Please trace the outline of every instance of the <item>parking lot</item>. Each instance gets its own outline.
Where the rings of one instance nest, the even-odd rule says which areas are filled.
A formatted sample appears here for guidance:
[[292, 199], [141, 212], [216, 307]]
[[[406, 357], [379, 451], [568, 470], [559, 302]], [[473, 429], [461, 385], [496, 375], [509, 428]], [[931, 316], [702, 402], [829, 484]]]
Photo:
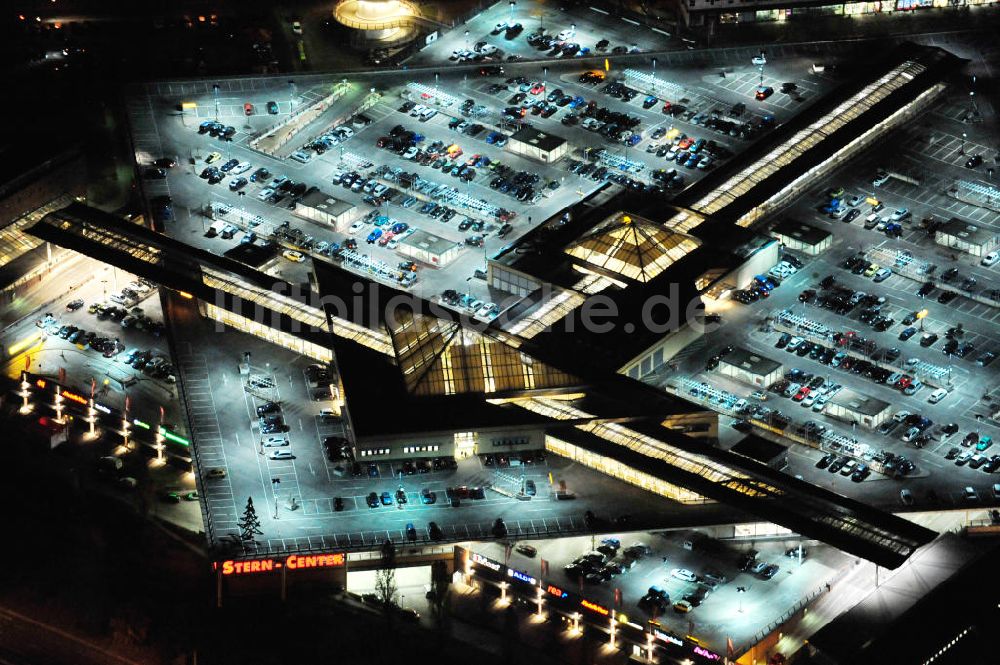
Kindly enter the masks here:
[[[477, 42], [486, 41], [499, 48], [494, 59], [505, 63], [511, 55], [519, 59], [547, 58], [554, 62], [576, 56], [626, 53], [632, 51], [656, 51], [679, 45], [679, 41], [668, 34], [652, 30], [628, 20], [610, 17], [605, 12], [586, 7], [573, 8], [562, 10], [547, 3], [523, 2], [516, 5], [512, 10], [508, 3], [499, 3], [469, 20], [461, 27], [451, 30], [407, 60], [407, 64], [414, 66], [437, 64], [448, 59], [456, 51], [470, 50]], [[527, 42], [528, 35], [543, 27], [547, 34], [557, 36], [565, 32], [564, 44], [576, 45], [579, 49], [566, 54], [548, 48], [542, 51]], [[521, 25], [522, 31], [508, 34], [506, 30], [493, 35], [499, 25]], [[605, 41], [600, 49], [596, 46]]]
[[[708, 357], [733, 344], [783, 363], [786, 380], [781, 385], [784, 394], [766, 391], [751, 399], [753, 389], [706, 368], [704, 356], [693, 356], [684, 363], [695, 383], [672, 382], [684, 392], [703, 380], [733, 396], [719, 409], [728, 415], [759, 419], [812, 445], [793, 444], [787, 472], [881, 505], [977, 505], [996, 503], [991, 489], [998, 465], [992, 446], [999, 425], [992, 417], [997, 409], [995, 356], [1000, 352], [1000, 338], [994, 330], [1000, 307], [992, 293], [1000, 283], [995, 266], [982, 265], [980, 258], [934, 243], [933, 230], [952, 216], [995, 231], [1000, 227], [1000, 212], [958, 201], [946, 193], [957, 178], [990, 182], [985, 169], [996, 165], [996, 149], [989, 147], [984, 124], [961, 122], [970, 105], [959, 90], [913, 124], [888, 138], [877, 155], [863, 156], [795, 202], [782, 215], [832, 233], [832, 246], [817, 257], [791, 251], [804, 266], [771, 279], [781, 285], [747, 306], [736, 304], [724, 313], [725, 326], [709, 337]], [[895, 417], [873, 431], [825, 416], [822, 405], [843, 387], [890, 403]], [[899, 480], [888, 480], [882, 466], [889, 458], [885, 452], [908, 459], [916, 467]], [[854, 481], [842, 463], [853, 458], [877, 471]], [[832, 192], [844, 202], [845, 212], [835, 215], [820, 210], [830, 204]], [[737, 414], [730, 409], [742, 397], [750, 410]], [[974, 155], [982, 155], [984, 163], [967, 169], [966, 162]], [[973, 487], [975, 498], [967, 497], [965, 487]], [[876, 212], [870, 198], [881, 204]]]
[[[501, 298], [474, 276], [489, 256], [556, 212], [607, 183], [668, 196], [741, 150], [747, 141], [784, 119], [833, 81], [810, 75], [804, 58], [791, 58], [768, 65], [768, 73], [796, 83], [795, 93], [776, 93], [762, 103], [713, 73], [698, 68], [624, 68], [581, 81], [585, 66], [561, 61], [546, 69], [511, 64], [502, 75], [473, 66], [461, 71], [423, 74], [416, 81], [400, 73], [372, 74], [372, 79], [322, 84], [315, 76], [298, 83], [268, 79], [224, 81], [216, 88], [203, 83], [149, 83], [128, 103], [146, 192], [167, 233], [220, 254], [240, 242], [277, 241], [282, 248], [323, 259], [342, 260], [347, 268], [411, 288], [427, 298], [451, 288], [487, 305]], [[292, 208], [313, 187], [355, 206], [362, 223], [342, 232], [293, 214]], [[443, 269], [417, 261], [416, 275], [406, 274], [409, 260], [398, 253], [398, 242], [417, 229], [458, 244], [460, 254]], [[568, 140], [568, 157], [549, 165], [512, 154], [506, 143], [519, 126], [527, 124]], [[266, 155], [256, 137], [287, 121], [294, 112], [303, 129]], [[271, 269], [289, 281], [303, 280], [309, 268], [299, 255], [288, 255]], [[209, 209], [231, 226], [232, 233], [210, 233]], [[758, 69], [749, 62], [730, 68], [731, 76], [749, 76]], [[356, 112], [362, 103], [368, 105], [359, 121]], [[313, 115], [319, 101], [330, 106]]]
[[[528, 550], [515, 546], [506, 565], [583, 596], [606, 607], [615, 607], [615, 589], [621, 589], [621, 612], [640, 625], [652, 618], [677, 635], [694, 634], [717, 651], [724, 652], [727, 637], [739, 646], [779, 618], [790, 607], [810, 599], [837, 575], [837, 571], [850, 563], [851, 558], [831, 548], [808, 542], [802, 543], [802, 556], [799, 560], [798, 539], [749, 542], [715, 540], [698, 531], [682, 530], [676, 531], [532, 541]], [[476, 551], [500, 562], [505, 561], [503, 544], [485, 543], [476, 546]], [[686, 598], [693, 606], [687, 611], [674, 609], [673, 604]], [[769, 565], [778, 567], [773, 573], [751, 572]], [[541, 576], [540, 560], [548, 563], [549, 575]], [[579, 573], [581, 566], [595, 573]]]

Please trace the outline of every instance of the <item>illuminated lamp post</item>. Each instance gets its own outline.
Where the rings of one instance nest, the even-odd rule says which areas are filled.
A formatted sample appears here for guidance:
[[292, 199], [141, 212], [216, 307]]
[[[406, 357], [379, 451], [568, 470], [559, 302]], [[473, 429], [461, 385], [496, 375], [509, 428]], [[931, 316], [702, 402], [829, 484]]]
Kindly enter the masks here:
[[22, 372], [22, 380], [20, 386], [21, 389], [20, 394], [23, 400], [21, 410], [24, 413], [30, 411], [29, 398], [31, 396], [30, 387], [31, 386], [26, 372]]
[[967, 138], [967, 133], [963, 131], [962, 136], [961, 144], [959, 152], [960, 156], [965, 154], [965, 146]]
[[646, 648], [647, 654], [647, 663], [653, 663], [654, 643], [654, 636], [652, 632], [648, 632], [646, 640], [647, 642]]
[[218, 122], [220, 113], [219, 100], [219, 84], [213, 84], [212, 88], [213, 92], [215, 111], [215, 121]]
[[581, 616], [579, 612], [575, 612], [572, 617], [573, 623], [571, 629], [573, 633], [579, 634], [580, 630], [580, 622]]
[[465, 50], [469, 50], [469, 41], [470, 31], [465, 29], [464, 34], [464, 44]]
[[87, 420], [89, 424], [89, 436], [94, 437], [96, 433], [95, 431], [96, 415], [96, 410], [94, 406], [94, 399], [92, 396], [89, 401], [88, 411], [88, 415]]
[[927, 316], [929, 312], [926, 308], [916, 313], [916, 317], [920, 323], [920, 331], [923, 332], [924, 330], [924, 320]]
[[500, 583], [501, 595], [500, 599], [502, 604], [507, 604], [507, 595], [508, 583], [504, 581]]
[[60, 393], [60, 389], [58, 385], [55, 385], [54, 389], [55, 393], [55, 399], [56, 421], [60, 423], [64, 423], [63, 416], [63, 399], [64, 399]]
[[510, 12], [509, 15], [509, 24], [513, 24], [516, 2], [512, 0], [509, 3]]
[[537, 590], [537, 596], [536, 601], [538, 606], [537, 615], [539, 617], [541, 617], [544, 604], [543, 590], [539, 587]]
[[616, 646], [617, 631], [616, 629], [617, 621], [615, 617], [611, 615], [610, 622], [610, 640], [609, 644], [611, 648], [615, 648]]

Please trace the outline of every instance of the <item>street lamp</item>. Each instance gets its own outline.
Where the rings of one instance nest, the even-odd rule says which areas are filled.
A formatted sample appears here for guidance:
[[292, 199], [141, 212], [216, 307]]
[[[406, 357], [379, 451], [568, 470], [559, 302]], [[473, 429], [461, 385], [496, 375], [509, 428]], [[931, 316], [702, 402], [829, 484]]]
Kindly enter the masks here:
[[738, 612], [743, 614], [743, 609], [742, 600], [743, 594], [745, 594], [747, 590], [745, 586], [738, 586], [737, 591], [739, 602]]
[[219, 120], [219, 84], [212, 84], [213, 91], [215, 110], [215, 121], [218, 122]]
[[920, 331], [923, 332], [924, 330], [924, 319], [928, 316], [929, 311], [925, 308], [916, 313], [916, 317], [920, 323]]
[[509, 23], [513, 24], [514, 16], [514, 12], [516, 4], [515, 0], [511, 0], [509, 3], [510, 10], [509, 19]]
[[296, 89], [295, 84], [293, 80], [288, 80], [289, 92], [289, 97], [290, 115], [293, 110], [294, 106], [294, 98]]
[[469, 39], [470, 33], [469, 29], [464, 31], [465, 49], [468, 50], [469, 46]]
[[965, 150], [964, 150], [967, 138], [967, 133], [963, 131], [962, 135], [962, 139], [960, 148], [959, 152], [960, 156], [965, 154]]

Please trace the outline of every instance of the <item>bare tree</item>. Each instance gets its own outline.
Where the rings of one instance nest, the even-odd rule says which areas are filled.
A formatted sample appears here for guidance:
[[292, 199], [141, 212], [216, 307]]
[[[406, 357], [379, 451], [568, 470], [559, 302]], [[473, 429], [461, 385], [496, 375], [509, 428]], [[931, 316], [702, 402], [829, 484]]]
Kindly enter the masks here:
[[376, 574], [376, 589], [377, 595], [386, 613], [386, 617], [391, 617], [395, 604], [395, 599], [398, 589], [395, 577], [395, 547], [390, 540], [386, 540], [381, 547], [381, 558]]

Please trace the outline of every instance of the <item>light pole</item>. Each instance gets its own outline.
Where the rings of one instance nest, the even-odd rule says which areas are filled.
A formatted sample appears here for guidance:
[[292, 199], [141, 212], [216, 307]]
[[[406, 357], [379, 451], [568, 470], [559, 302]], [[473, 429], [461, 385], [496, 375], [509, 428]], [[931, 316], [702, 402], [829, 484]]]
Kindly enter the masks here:
[[738, 586], [737, 591], [739, 603], [738, 612], [743, 614], [743, 606], [742, 602], [743, 594], [745, 594], [747, 590], [746, 587]]
[[215, 111], [215, 121], [218, 122], [219, 120], [220, 109], [219, 108], [219, 84], [213, 84], [212, 88], [213, 92]]
[[514, 18], [514, 14], [516, 2], [512, 0], [509, 3], [510, 12], [509, 15], [509, 24], [513, 25]]
[[962, 135], [962, 139], [960, 148], [959, 152], [960, 156], [965, 154], [965, 146], [967, 138], [967, 133], [963, 131]]
[[289, 92], [289, 105], [290, 109], [289, 113], [291, 114], [294, 108], [294, 99], [296, 90], [296, 86], [293, 80], [288, 80]]
[[470, 33], [469, 29], [464, 31], [464, 36], [465, 50], [469, 50], [469, 39]]

